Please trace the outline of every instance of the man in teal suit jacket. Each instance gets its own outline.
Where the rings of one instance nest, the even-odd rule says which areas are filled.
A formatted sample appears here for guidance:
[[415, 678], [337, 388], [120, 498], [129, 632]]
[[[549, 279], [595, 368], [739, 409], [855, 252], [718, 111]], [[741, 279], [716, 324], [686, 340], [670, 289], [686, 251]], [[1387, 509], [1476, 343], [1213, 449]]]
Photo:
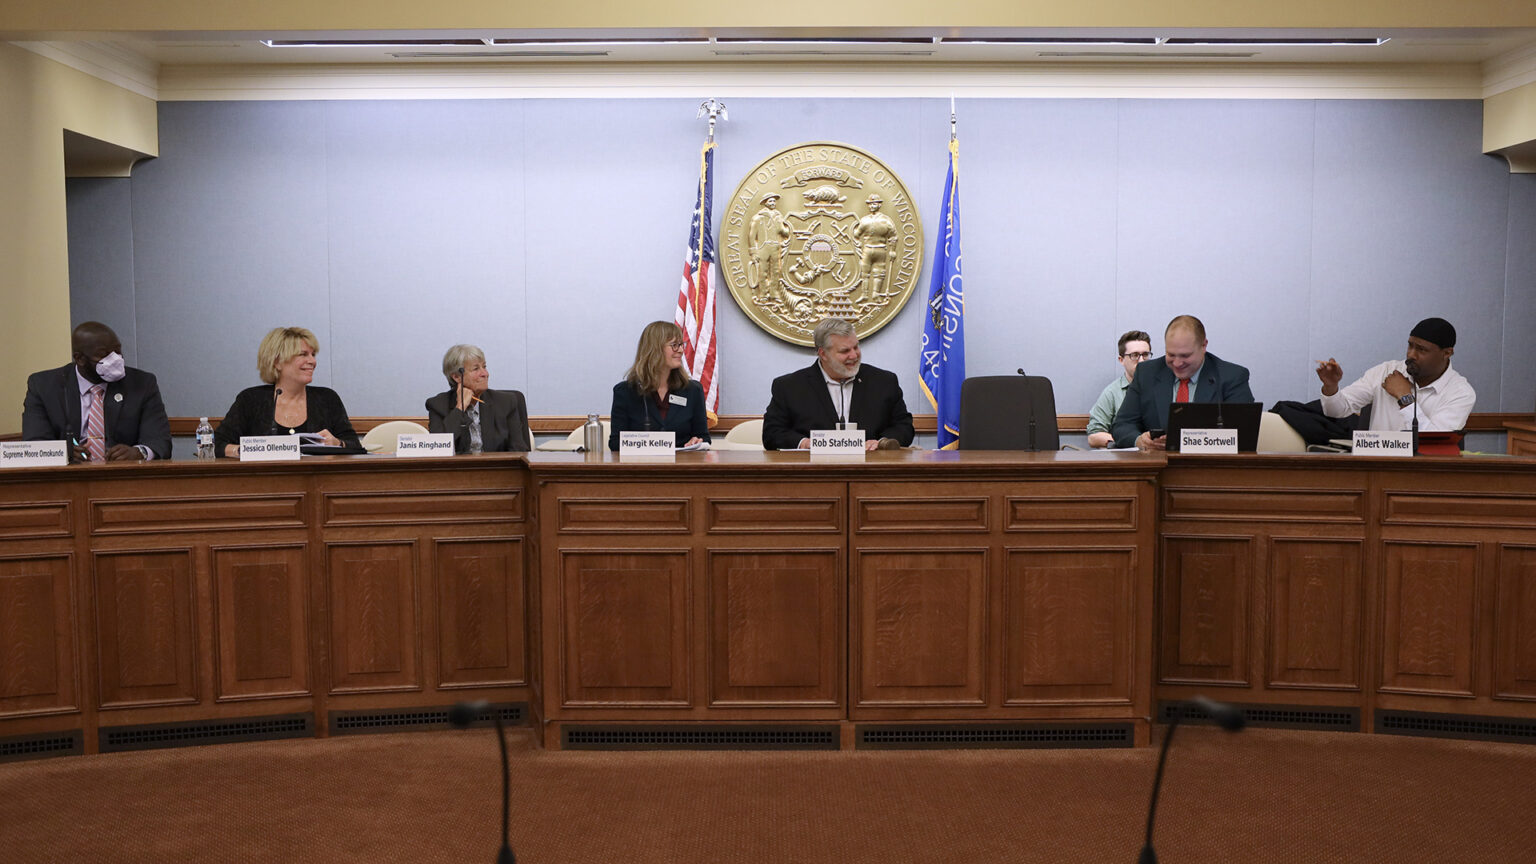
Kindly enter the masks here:
[[1134, 446], [1142, 450], [1165, 450], [1165, 438], [1152, 438], [1149, 430], [1166, 428], [1170, 405], [1182, 389], [1187, 391], [1187, 402], [1255, 402], [1249, 384], [1249, 371], [1245, 367], [1225, 361], [1206, 351], [1207, 340], [1203, 323], [1193, 316], [1182, 315], [1172, 319], [1165, 332], [1165, 357], [1139, 363], [1113, 424], [1114, 447], [1124, 448]]

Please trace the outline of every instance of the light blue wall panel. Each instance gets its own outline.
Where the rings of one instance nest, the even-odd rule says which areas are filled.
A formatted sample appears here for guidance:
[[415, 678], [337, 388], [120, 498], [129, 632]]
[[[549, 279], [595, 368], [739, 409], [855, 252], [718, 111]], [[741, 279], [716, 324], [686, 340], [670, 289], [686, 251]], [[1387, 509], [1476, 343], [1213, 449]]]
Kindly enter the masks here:
[[1501, 358], [1502, 378], [1500, 411], [1529, 414], [1536, 410], [1536, 358], [1531, 354], [1536, 342], [1536, 174], [1522, 174], [1510, 176], [1510, 211], [1508, 225], [1507, 284], [1502, 322]]
[[[1477, 411], [1501, 411], [1501, 365], [1519, 360], [1502, 356], [1510, 179], [1506, 162], [1481, 153], [1481, 106], [1478, 102], [1343, 101], [1317, 103], [1318, 124], [1309, 345], [1314, 360], [1335, 356], [1344, 369], [1346, 382], [1378, 362], [1404, 356], [1408, 331], [1420, 319], [1436, 315], [1452, 321], [1459, 333], [1453, 364], [1478, 390]], [[1314, 393], [1318, 388], [1315, 374], [1293, 373]]]
[[[114, 329], [123, 345], [123, 354], [128, 364], [138, 366], [134, 295], [131, 214], [131, 181], [127, 178], [80, 178], [66, 180], [70, 299], [71, 321], [75, 323], [91, 320], [101, 321]], [[64, 365], [70, 357], [63, 355], [50, 365]]]
[[317, 384], [332, 384], [331, 314], [335, 304], [329, 285], [325, 127], [333, 102], [163, 103], [160, 107], [160, 157], [140, 163], [133, 173], [133, 231], [140, 363], [159, 376], [169, 414], [223, 416], [239, 389], [258, 383], [255, 350], [262, 335], [276, 325], [301, 325], [314, 331], [322, 344], [315, 379]]

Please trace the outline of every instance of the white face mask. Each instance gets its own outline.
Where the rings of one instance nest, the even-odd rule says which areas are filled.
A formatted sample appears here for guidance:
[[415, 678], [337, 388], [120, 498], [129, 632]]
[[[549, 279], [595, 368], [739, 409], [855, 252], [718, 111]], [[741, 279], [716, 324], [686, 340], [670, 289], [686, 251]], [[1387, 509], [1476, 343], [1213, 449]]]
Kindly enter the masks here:
[[102, 359], [96, 366], [96, 373], [106, 382], [115, 382], [121, 380], [125, 377], [125, 363], [123, 357], [118, 352], [113, 352]]

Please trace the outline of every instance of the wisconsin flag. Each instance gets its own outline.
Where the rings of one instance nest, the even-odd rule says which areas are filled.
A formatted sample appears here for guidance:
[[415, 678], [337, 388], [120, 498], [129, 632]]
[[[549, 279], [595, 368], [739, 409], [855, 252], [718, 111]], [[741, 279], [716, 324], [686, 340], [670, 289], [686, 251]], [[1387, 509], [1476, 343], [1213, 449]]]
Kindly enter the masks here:
[[717, 345], [715, 335], [716, 293], [712, 270], [717, 259], [711, 223], [714, 141], [706, 141], [701, 152], [699, 180], [674, 322], [686, 333], [685, 363], [689, 375], [701, 384], [710, 426], [714, 426], [718, 419], [719, 401]]
[[920, 379], [924, 394], [937, 413], [937, 449], [957, 449], [960, 432], [960, 394], [965, 375], [964, 304], [961, 259], [960, 203], [958, 187], [958, 139], [952, 136], [949, 145], [949, 165], [944, 190], [938, 254], [933, 264], [920, 352]]

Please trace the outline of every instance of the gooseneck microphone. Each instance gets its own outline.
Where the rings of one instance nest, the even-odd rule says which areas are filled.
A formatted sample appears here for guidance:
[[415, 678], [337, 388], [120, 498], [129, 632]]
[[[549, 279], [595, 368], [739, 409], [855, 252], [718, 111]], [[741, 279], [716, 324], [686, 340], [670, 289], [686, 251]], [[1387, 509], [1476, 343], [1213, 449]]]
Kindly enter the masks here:
[[462, 418], [459, 428], [466, 433], [465, 453], [472, 448], [472, 440], [470, 440], [468, 408], [461, 407], [464, 387], [464, 380], [465, 369], [461, 364], [456, 371], [457, 376], [455, 380], [454, 399], [452, 408], [460, 411]]
[[272, 420], [270, 425], [269, 434], [276, 435], [281, 433], [275, 414], [277, 409], [278, 399], [283, 393], [280, 387], [274, 386], [273, 389], [272, 414]]
[[1409, 379], [1414, 398], [1413, 403], [1412, 438], [1412, 452], [1414, 456], [1419, 455], [1419, 428], [1418, 395], [1419, 389], [1415, 379], [1411, 377]]
[[1146, 824], [1144, 844], [1138, 858], [1138, 864], [1157, 864], [1158, 859], [1152, 841], [1156, 809], [1168, 751], [1176, 729], [1192, 708], [1203, 714], [1227, 731], [1236, 732], [1244, 728], [1246, 720], [1242, 710], [1232, 705], [1214, 701], [1202, 696], [1197, 696], [1176, 704], [1162, 744], [1152, 790]]
[[494, 722], [501, 756], [502, 782], [502, 840], [497, 859], [497, 864], [516, 864], [516, 858], [509, 841], [510, 783], [509, 768], [503, 723], [499, 711], [494, 710], [485, 699], [466, 702], [459, 702], [453, 705], [449, 712], [449, 723], [458, 728], [466, 728], [488, 713]]

